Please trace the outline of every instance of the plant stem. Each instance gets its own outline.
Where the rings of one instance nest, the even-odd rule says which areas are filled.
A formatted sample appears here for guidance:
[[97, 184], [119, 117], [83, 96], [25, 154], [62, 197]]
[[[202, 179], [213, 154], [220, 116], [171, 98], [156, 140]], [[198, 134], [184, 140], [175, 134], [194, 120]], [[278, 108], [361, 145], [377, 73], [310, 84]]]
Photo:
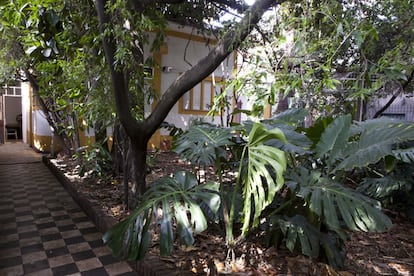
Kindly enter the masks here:
[[274, 210], [268, 215], [269, 217], [274, 215], [281, 211], [282, 210], [286, 207], [290, 205], [289, 204], [296, 198], [293, 198], [289, 199], [289, 200], [285, 202], [280, 206], [276, 209]]
[[242, 156], [241, 156], [239, 168], [237, 177], [236, 178], [236, 184], [234, 188], [231, 200], [230, 214], [229, 221], [229, 229], [226, 229], [226, 235], [229, 235], [226, 237], [228, 245], [233, 246], [234, 244], [234, 238], [232, 230], [233, 226], [235, 209], [237, 196], [238, 191], [240, 187], [241, 171], [242, 173], [243, 162], [246, 152], [247, 146], [245, 146], [243, 150]]

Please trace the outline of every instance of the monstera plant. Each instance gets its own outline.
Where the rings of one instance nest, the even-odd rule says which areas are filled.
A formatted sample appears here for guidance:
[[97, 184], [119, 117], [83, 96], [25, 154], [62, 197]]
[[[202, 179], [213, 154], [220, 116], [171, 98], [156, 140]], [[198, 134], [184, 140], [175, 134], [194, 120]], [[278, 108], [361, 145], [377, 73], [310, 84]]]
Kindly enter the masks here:
[[172, 176], [167, 176], [153, 183], [144, 196], [142, 202], [132, 214], [109, 231], [104, 238], [116, 255], [131, 259], [142, 259], [151, 244], [151, 233], [159, 231], [160, 254], [169, 254], [177, 238], [187, 245], [193, 244], [195, 235], [206, 229], [209, 221], [219, 227], [224, 224], [226, 240], [229, 250], [228, 256], [234, 256], [234, 248], [248, 237], [248, 233], [260, 233], [266, 237], [269, 245], [279, 246], [283, 243], [289, 249], [327, 262], [336, 267], [340, 267], [345, 257], [343, 244], [347, 237], [346, 230], [383, 232], [391, 226], [391, 221], [381, 210], [381, 204], [370, 196], [382, 190], [382, 194], [406, 185], [402, 179], [389, 189], [383, 187], [389, 184], [398, 167], [397, 162], [412, 162], [413, 153], [409, 143], [414, 137], [414, 129], [410, 123], [383, 119], [360, 122], [353, 122], [349, 114], [332, 118], [322, 118], [310, 128], [303, 128], [302, 124], [307, 112], [303, 110], [289, 110], [271, 119], [260, 122], [247, 122], [237, 127], [223, 128], [208, 124], [193, 125], [176, 139], [175, 149], [183, 158], [194, 165], [195, 172], [207, 166], [215, 170], [216, 178], [202, 180], [193, 172], [178, 172]]
[[[231, 253], [235, 244], [233, 225], [242, 217], [241, 233], [239, 239], [244, 238], [250, 230], [259, 225], [259, 219], [263, 211], [273, 200], [277, 192], [283, 187], [284, 181], [283, 175], [286, 168], [286, 161], [284, 152], [276, 147], [266, 144], [270, 141], [279, 141], [286, 142], [283, 132], [276, 128], [269, 130], [259, 123], [254, 123], [248, 133], [241, 127], [232, 129], [222, 128], [207, 124], [195, 125], [180, 136], [177, 140], [176, 151], [182, 154], [183, 158], [198, 166], [214, 166], [218, 175], [218, 181], [202, 182], [191, 172], [178, 172], [173, 176], [166, 176], [153, 183], [144, 195], [141, 203], [135, 211], [127, 218], [110, 229], [104, 236], [104, 240], [117, 256], [129, 259], [142, 259], [151, 244], [151, 234], [154, 230], [159, 232], [160, 253], [164, 255], [171, 253], [176, 236], [186, 245], [191, 245], [194, 241], [194, 236], [207, 228], [207, 219], [214, 217], [223, 217], [226, 230], [226, 240]], [[224, 163], [229, 162], [229, 156], [239, 150], [242, 158], [232, 168], [237, 175], [230, 184], [224, 182], [221, 175], [226, 167]], [[245, 140], [241, 143], [233, 142], [235, 136], [243, 136]], [[240, 211], [243, 216], [236, 216]], [[222, 213], [217, 215], [218, 210]]]
[[[366, 195], [374, 195], [376, 191], [386, 191], [402, 187], [405, 182], [394, 180], [392, 188], [386, 187], [391, 181], [391, 171], [388, 176], [379, 174], [379, 170], [389, 159], [411, 161], [410, 156], [411, 149], [405, 148], [401, 150], [399, 146], [414, 139], [414, 129], [412, 123], [381, 118], [362, 122], [352, 122], [351, 115], [345, 115], [332, 119], [323, 118], [311, 128], [303, 129], [297, 123], [297, 115], [303, 111], [297, 110], [286, 113], [266, 121], [269, 128], [277, 125], [283, 130], [292, 131], [292, 126], [295, 127], [295, 139], [289, 142], [299, 141], [296, 147], [286, 147], [290, 161], [286, 175], [286, 195], [281, 199], [281, 203], [272, 209], [264, 226], [268, 232], [269, 243], [279, 245], [283, 240], [289, 250], [296, 250], [312, 257], [320, 257], [336, 267], [341, 266], [344, 259], [343, 242], [346, 238], [345, 229], [380, 232], [385, 231], [392, 225], [390, 219], [382, 213], [380, 203]], [[364, 190], [372, 192], [363, 194]], [[285, 120], [292, 116], [292, 120]], [[359, 187], [355, 190], [355, 185]]]
[[143, 201], [133, 213], [127, 218], [110, 229], [103, 237], [104, 240], [117, 256], [127, 259], [134, 260], [142, 259], [151, 245], [152, 239], [152, 230], [158, 230], [160, 234], [160, 254], [165, 255], [170, 254], [173, 248], [174, 237], [173, 230], [176, 230], [180, 239], [187, 245], [191, 245], [194, 240], [194, 236], [207, 228], [207, 220], [199, 204], [203, 203], [214, 213], [218, 211], [220, 200], [218, 193], [218, 184], [212, 182], [199, 185], [196, 176], [190, 172], [180, 171], [171, 176], [166, 176], [153, 183], [150, 189], [144, 194]]

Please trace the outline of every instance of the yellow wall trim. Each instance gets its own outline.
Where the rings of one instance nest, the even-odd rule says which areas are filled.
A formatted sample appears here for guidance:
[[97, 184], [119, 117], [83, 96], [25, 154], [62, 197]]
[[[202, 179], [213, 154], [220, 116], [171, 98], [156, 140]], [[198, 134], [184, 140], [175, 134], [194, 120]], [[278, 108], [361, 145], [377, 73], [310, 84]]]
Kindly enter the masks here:
[[[47, 153], [51, 152], [52, 137], [50, 136], [45, 136], [33, 134], [33, 142], [32, 147], [41, 152]], [[53, 144], [54, 148], [54, 152], [58, 152], [61, 148], [59, 144], [57, 143], [57, 139], [54, 139]]]
[[182, 32], [174, 30], [168, 30], [164, 33], [168, 36], [170, 36], [184, 39], [194, 41], [201, 42], [209, 44], [216, 44], [217, 42], [217, 40], [213, 38], [210, 38], [202, 36], [189, 33]]

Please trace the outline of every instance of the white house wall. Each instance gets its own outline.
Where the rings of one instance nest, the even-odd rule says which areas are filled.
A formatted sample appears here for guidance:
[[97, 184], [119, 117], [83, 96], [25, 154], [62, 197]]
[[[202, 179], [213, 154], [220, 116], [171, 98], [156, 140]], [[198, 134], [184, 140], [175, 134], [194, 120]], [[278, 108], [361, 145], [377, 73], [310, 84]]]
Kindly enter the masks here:
[[21, 84], [22, 92], [22, 138], [24, 143], [28, 143], [28, 140], [27, 133], [30, 128], [30, 86], [28, 82], [24, 82]]
[[[161, 73], [161, 93], [165, 92], [174, 80], [176, 80], [180, 74], [188, 70], [198, 62], [201, 58], [205, 57], [214, 46], [213, 44], [209, 45], [205, 43], [178, 37], [168, 36], [165, 41], [168, 46], [168, 53], [163, 55], [162, 56], [162, 66], [169, 69]], [[178, 102], [170, 112], [165, 120], [167, 122], [173, 124], [177, 127], [185, 129], [188, 128], [190, 123], [195, 119], [201, 118], [203, 121], [216, 123], [220, 123], [220, 117], [215, 115], [214, 119], [210, 116], [191, 114], [180, 114], [179, 111]], [[231, 55], [213, 73], [212, 77], [227, 78], [231, 76], [234, 65], [233, 55]], [[165, 130], [161, 130], [161, 135], [166, 135], [169, 133]]]
[[34, 110], [32, 111], [33, 129], [33, 134], [37, 136], [51, 136], [52, 134], [51, 128], [48, 123], [46, 119], [45, 114], [40, 110]]

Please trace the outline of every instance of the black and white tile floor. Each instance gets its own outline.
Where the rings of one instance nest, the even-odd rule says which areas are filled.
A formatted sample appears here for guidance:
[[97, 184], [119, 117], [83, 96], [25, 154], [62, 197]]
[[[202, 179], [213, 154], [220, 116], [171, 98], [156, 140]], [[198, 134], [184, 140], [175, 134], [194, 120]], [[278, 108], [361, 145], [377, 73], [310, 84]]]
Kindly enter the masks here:
[[[88, 217], [79, 207], [41, 161], [41, 155], [30, 153], [24, 158], [24, 152], [17, 150], [25, 145], [14, 145], [6, 144], [0, 146], [0, 276], [9, 275], [137, 275], [126, 262], [115, 259], [108, 248], [102, 243], [102, 235]], [[19, 158], [8, 158], [13, 155], [20, 154]]]

